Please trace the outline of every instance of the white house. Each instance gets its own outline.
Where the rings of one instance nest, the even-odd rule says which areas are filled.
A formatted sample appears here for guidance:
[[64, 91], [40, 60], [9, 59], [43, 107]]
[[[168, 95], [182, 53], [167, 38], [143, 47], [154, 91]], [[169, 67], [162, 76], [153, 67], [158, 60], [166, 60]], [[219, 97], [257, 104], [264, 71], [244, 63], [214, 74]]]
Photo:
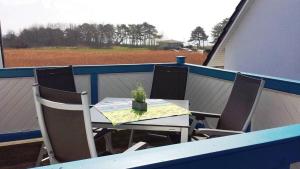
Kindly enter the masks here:
[[183, 47], [183, 42], [175, 40], [160, 40], [159, 42], [158, 40], [158, 45], [160, 49], [179, 49]]
[[248, 72], [291, 79], [300, 80], [300, 0], [241, 0], [235, 11], [223, 31], [204, 64], [208, 66], [219, 67], [232, 70]]

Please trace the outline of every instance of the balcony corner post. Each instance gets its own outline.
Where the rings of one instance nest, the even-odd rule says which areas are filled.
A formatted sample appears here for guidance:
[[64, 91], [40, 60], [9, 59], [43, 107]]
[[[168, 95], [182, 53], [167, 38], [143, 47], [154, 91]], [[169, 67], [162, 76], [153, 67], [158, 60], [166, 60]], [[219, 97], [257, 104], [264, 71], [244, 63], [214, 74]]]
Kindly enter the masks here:
[[176, 60], [177, 64], [182, 65], [186, 64], [185, 63], [186, 56], [176, 56]]

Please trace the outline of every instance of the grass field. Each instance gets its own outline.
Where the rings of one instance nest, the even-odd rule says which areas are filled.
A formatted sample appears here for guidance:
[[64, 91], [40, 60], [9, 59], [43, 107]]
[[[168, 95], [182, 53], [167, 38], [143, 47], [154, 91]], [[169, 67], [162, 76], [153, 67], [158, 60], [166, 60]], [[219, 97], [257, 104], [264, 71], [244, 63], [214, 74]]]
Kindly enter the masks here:
[[175, 62], [175, 57], [180, 55], [181, 56], [186, 56], [188, 63], [198, 64], [202, 64], [206, 58], [203, 54], [196, 52], [177, 51], [159, 50], [151, 50], [143, 48], [134, 48], [116, 47], [112, 49], [101, 49], [79, 48], [41, 48], [19, 49], [4, 49], [5, 59], [5, 67], [16, 67], [39, 66], [44, 66], [67, 65], [87, 65], [110, 64], [122, 64], [145, 63], [152, 63], [171, 62]]

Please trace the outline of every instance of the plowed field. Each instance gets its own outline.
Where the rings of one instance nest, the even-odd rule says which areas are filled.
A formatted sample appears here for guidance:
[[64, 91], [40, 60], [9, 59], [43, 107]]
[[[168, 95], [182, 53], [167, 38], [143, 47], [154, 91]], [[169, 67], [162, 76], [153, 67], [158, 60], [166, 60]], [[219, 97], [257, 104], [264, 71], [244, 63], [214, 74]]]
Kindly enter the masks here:
[[44, 66], [67, 65], [87, 65], [110, 64], [122, 64], [145, 63], [152, 63], [171, 62], [175, 62], [175, 56], [186, 56], [188, 63], [198, 64], [202, 64], [206, 57], [202, 54], [197, 52], [177, 51], [157, 50], [124, 48], [104, 49], [73, 48], [36, 48], [32, 49], [4, 49], [5, 59], [5, 67], [16, 67], [39, 66]]

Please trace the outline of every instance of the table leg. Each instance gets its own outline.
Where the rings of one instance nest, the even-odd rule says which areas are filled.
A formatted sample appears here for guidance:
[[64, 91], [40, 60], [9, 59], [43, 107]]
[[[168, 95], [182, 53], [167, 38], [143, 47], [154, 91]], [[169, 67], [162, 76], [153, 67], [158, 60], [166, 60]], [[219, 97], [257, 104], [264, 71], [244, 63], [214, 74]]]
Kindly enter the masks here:
[[128, 148], [130, 148], [132, 145], [133, 140], [134, 130], [132, 128], [130, 135]]
[[188, 142], [188, 128], [181, 128], [181, 143]]
[[114, 151], [112, 145], [112, 140], [111, 133], [108, 133], [104, 135], [105, 143], [106, 147], [106, 151], [110, 152], [110, 153], [114, 154]]

